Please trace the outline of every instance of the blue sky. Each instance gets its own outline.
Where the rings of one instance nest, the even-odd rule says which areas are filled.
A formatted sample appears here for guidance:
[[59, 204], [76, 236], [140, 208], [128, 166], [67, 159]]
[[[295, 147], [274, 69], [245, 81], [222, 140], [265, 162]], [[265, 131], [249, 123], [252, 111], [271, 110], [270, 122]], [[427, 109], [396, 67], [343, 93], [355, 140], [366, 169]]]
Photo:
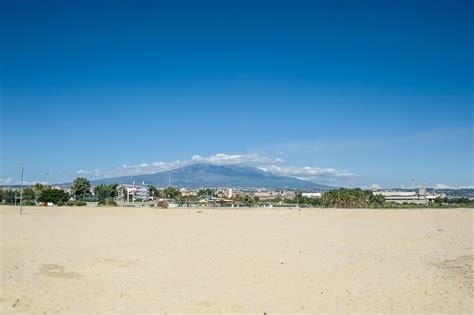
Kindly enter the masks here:
[[89, 178], [156, 171], [194, 161], [253, 165], [275, 172], [335, 185], [399, 187], [410, 183], [456, 187], [473, 185], [474, 10], [472, 1], [239, 1], [221, 2], [199, 1], [15, 1], [1, 0], [0, 4], [1, 48], [1, 178], [4, 183], [18, 181], [20, 165], [25, 164], [27, 181], [45, 181], [48, 172], [52, 183], [69, 180], [81, 174]]

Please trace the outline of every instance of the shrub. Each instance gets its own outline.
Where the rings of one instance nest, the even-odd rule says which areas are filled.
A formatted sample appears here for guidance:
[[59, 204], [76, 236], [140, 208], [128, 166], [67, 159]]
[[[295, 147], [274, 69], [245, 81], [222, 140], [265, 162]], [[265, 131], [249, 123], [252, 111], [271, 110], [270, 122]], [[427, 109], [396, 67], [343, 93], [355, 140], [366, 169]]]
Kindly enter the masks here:
[[113, 201], [114, 200], [109, 200], [108, 204], [106, 205], [113, 207], [117, 207], [118, 206], [117, 202]]
[[67, 201], [66, 204], [68, 206], [86, 206], [87, 204], [86, 202], [82, 201], [74, 201], [70, 200], [72, 201]]
[[107, 199], [108, 200], [102, 200], [97, 203], [99, 204], [97, 205], [102, 206], [117, 207], [118, 205], [115, 201]]
[[164, 209], [168, 208], [168, 203], [164, 201], [160, 201], [157, 203], [157, 207]]
[[62, 201], [58, 201], [56, 204], [56, 206], [63, 206], [66, 204]]

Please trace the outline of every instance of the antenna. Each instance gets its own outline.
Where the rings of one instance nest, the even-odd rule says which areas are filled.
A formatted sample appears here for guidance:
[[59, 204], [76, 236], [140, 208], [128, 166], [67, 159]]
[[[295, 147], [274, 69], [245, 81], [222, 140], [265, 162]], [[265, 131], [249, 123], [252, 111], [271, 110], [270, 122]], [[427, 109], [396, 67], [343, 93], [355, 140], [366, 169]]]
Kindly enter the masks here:
[[22, 207], [23, 190], [23, 182], [24, 172], [24, 168], [22, 164], [21, 170], [21, 174], [20, 191], [20, 208], [19, 213], [21, 216], [23, 208]]

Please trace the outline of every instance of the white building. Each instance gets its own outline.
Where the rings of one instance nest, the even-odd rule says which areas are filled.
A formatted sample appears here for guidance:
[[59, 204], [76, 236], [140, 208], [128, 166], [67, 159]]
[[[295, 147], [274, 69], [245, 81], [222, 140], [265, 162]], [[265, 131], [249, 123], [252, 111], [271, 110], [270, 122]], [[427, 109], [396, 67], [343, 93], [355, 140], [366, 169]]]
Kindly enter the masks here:
[[144, 201], [148, 201], [150, 197], [149, 190], [147, 186], [129, 185], [121, 185], [117, 187], [117, 189], [118, 194], [117, 199], [122, 200], [128, 202], [132, 202], [137, 200]]
[[447, 196], [443, 193], [428, 193], [424, 187], [420, 187], [418, 192], [414, 191], [373, 191], [373, 195], [383, 195], [386, 201], [390, 202], [401, 203], [407, 203], [426, 204], [433, 201], [438, 198], [443, 198]]
[[258, 197], [263, 200], [268, 199], [280, 198], [289, 199], [294, 198], [296, 194], [295, 191], [285, 190], [258, 190], [252, 194], [256, 197]]
[[303, 192], [302, 195], [302, 197], [315, 198], [321, 198], [322, 194], [321, 192]]

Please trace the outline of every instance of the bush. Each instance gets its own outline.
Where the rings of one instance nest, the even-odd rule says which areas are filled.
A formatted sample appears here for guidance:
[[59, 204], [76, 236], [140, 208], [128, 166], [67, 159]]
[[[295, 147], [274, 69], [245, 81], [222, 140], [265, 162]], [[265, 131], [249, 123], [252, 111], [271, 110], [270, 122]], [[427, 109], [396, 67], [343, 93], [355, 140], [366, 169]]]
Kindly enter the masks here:
[[167, 209], [168, 207], [168, 203], [164, 201], [160, 201], [157, 203], [157, 207], [164, 209]]
[[66, 204], [62, 201], [60, 201], [56, 203], [56, 206], [63, 206]]
[[115, 201], [111, 200], [107, 200], [109, 199], [105, 200], [102, 200], [98, 202], [99, 207], [100, 206], [117, 207], [118, 205]]
[[22, 204], [25, 206], [34, 206], [37, 204], [33, 201], [24, 201]]
[[66, 204], [66, 206], [86, 206], [87, 204], [86, 202], [82, 201], [67, 201]]

